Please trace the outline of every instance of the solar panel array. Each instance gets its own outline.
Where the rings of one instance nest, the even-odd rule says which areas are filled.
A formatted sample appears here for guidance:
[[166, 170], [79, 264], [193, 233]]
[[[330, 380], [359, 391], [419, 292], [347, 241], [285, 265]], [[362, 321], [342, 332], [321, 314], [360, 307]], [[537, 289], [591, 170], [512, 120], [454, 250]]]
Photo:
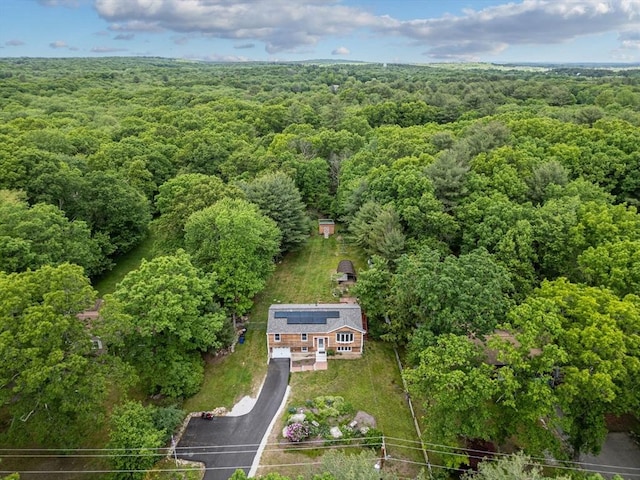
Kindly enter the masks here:
[[327, 323], [328, 318], [340, 318], [340, 311], [278, 311], [274, 312], [274, 318], [287, 318], [287, 324], [314, 324], [318, 325]]

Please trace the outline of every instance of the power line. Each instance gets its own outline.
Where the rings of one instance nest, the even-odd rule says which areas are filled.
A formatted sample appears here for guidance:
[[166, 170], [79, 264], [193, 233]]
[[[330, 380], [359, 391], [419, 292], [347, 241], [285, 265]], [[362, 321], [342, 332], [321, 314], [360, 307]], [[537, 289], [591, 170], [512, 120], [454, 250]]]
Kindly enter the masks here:
[[[135, 473], [158, 472], [184, 472], [193, 470], [196, 468], [177, 468], [173, 469], [124, 469], [120, 470], [114, 469], [90, 470], [42, 470], [20, 471], [16, 473], [24, 474], [62, 474], [85, 473], [93, 474], [114, 473]], [[313, 465], [318, 465], [322, 462], [302, 462], [283, 464], [265, 465], [265, 467], [287, 467]], [[213, 470], [248, 469], [252, 466], [251, 465], [247, 466], [231, 466], [209, 467], [201, 468], [206, 471]], [[4, 475], [17, 472], [13, 471], [0, 471], [0, 474]]]
[[[480, 453], [484, 453], [493, 456], [509, 456], [512, 454], [501, 452], [495, 452], [484, 450], [461, 447], [425, 442], [418, 442], [418, 441], [385, 436], [386, 439], [408, 442], [409, 443], [421, 444], [445, 449], [456, 450], [460, 450], [465, 452]], [[634, 467], [625, 467], [617, 465], [611, 465], [576, 461], [566, 460], [557, 460], [562, 462], [580, 466], [585, 465], [607, 468], [620, 468], [640, 471], [640, 468]], [[548, 462], [549, 458], [529, 456], [530, 459], [539, 461], [539, 462]], [[454, 452], [449, 451], [445, 451], [442, 453], [454, 454]], [[545, 463], [545, 465], [553, 467], [555, 465]], [[420, 447], [411, 447], [415, 449]], [[479, 457], [471, 457], [475, 459]]]
[[[37, 454], [33, 455], [23, 454], [10, 454], [2, 455], [3, 458], [99, 458], [113, 458], [137, 456], [140, 454], [132, 453], [119, 453], [115, 452], [110, 454], [81, 454], [77, 455], [73, 454], [67, 455], [45, 454]], [[253, 453], [257, 450], [254, 448], [246, 450], [221, 450], [232, 446], [210, 446], [208, 447], [198, 447], [204, 450], [198, 453], [198, 455], [221, 455], [247, 453]], [[299, 447], [287, 447], [285, 451], [304, 451], [324, 449], [333, 449], [336, 445], [319, 445], [311, 446], [301, 443]], [[338, 445], [342, 448], [378, 447], [382, 444], [349, 443], [351, 444]], [[162, 453], [151, 453], [146, 456], [165, 456], [172, 452], [170, 450]], [[281, 451], [281, 448], [268, 448], [263, 451], [271, 452], [274, 451]], [[251, 447], [256, 446], [253, 444], [239, 446], [233, 446], [234, 448]], [[266, 444], [268, 445], [275, 446], [281, 446], [277, 443]], [[205, 451], [210, 449], [220, 451]], [[186, 452], [191, 450], [184, 450]]]
[[[626, 472], [626, 470], [636, 470], [640, 471], [640, 468], [612, 465], [590, 464], [597, 467], [606, 468], [615, 468], [625, 470], [625, 472], [619, 471], [610, 471], [572, 467], [564, 465], [536, 462], [527, 462], [526, 465], [531, 466], [538, 466], [573, 471], [586, 471], [595, 473], [614, 474], [621, 474], [636, 477], [640, 477], [640, 473], [634, 473]], [[431, 449], [427, 449], [428, 452], [444, 454], [493, 462], [497, 462], [499, 459], [484, 456], [472, 455], [447, 451]], [[391, 458], [394, 460], [402, 462], [411, 462], [408, 460]], [[405, 447], [418, 450], [418, 447]], [[503, 455], [509, 456], [509, 454], [500, 454]], [[425, 463], [420, 463], [423, 465], [428, 465]]]
[[[28, 474], [46, 474], [55, 473], [60, 474], [85, 473], [89, 474], [118, 473], [138, 473], [154, 471], [161, 472], [187, 472], [195, 468], [186, 468], [163, 469], [135, 469], [119, 470], [113, 469], [91, 470], [67, 470], [69, 471], [57, 470], [53, 471], [49, 470], [20, 471], [17, 473]], [[278, 464], [264, 465], [262, 466], [271, 468], [318, 465], [322, 463], [311, 461], [309, 462], [284, 463]], [[428, 463], [396, 458], [389, 455], [385, 461], [396, 462], [424, 466], [428, 466]], [[621, 473], [626, 476], [640, 477], [640, 473], [636, 474], [612, 471], [596, 470], [590, 470], [586, 470], [594, 473], [609, 474], [613, 475]], [[205, 467], [204, 470], [248, 469], [251, 466], [240, 466], [226, 467]], [[464, 469], [430, 463], [432, 467], [462, 472], [466, 471]], [[573, 471], [585, 471], [582, 469], [545, 464], [539, 466], [546, 466]], [[486, 457], [472, 456], [457, 453], [453, 453], [455, 455], [464, 456], [471, 458], [481, 459]], [[432, 453], [443, 453], [452, 454], [452, 452], [440, 451], [442, 450], [427, 449]], [[343, 447], [358, 447], [362, 445], [343, 445]], [[5, 474], [12, 473], [12, 471], [0, 471], [1, 474]], [[535, 466], [540, 464], [534, 463], [527, 463], [527, 465]], [[303, 450], [306, 448], [294, 448], [293, 451]], [[417, 447], [413, 447], [401, 446], [405, 448], [420, 449]], [[327, 445], [317, 448], [333, 448]], [[498, 461], [494, 458], [488, 458], [489, 461]], [[635, 468], [630, 468], [633, 470], [640, 470]], [[627, 467], [616, 467], [625, 469]], [[231, 453], [229, 452], [218, 452], [221, 453]]]
[[[161, 457], [166, 456], [174, 450], [169, 447], [163, 447], [151, 448], [140, 447], [125, 450], [133, 453], [122, 453], [123, 448], [101, 448], [75, 449], [74, 452], [88, 452], [79, 454], [68, 454], [60, 453], [61, 449], [40, 449], [0, 448], [0, 454], [6, 458], [113, 458], [133, 456], [139, 455], [132, 452], [151, 451], [150, 455]], [[511, 455], [507, 453], [460, 447], [393, 437], [384, 437], [388, 440], [394, 440], [405, 444], [387, 442], [388, 446], [404, 449], [417, 450], [423, 450], [424, 445], [437, 448], [425, 448], [428, 452], [476, 459], [494, 461], [496, 456], [502, 457]], [[371, 440], [371, 437], [356, 437], [347, 439], [317, 440], [302, 442], [297, 446], [289, 445], [285, 450], [295, 452], [312, 450], [331, 449], [335, 447], [348, 448], [375, 447], [382, 443], [354, 443], [346, 444], [345, 441]], [[549, 463], [548, 459], [540, 457], [528, 457], [539, 462], [527, 464], [573, 471], [588, 471], [607, 474], [622, 473], [583, 467], [592, 467], [604, 469], [614, 468], [634, 472], [640, 472], [640, 468], [584, 462], [564, 461], [582, 468]], [[259, 444], [238, 444], [236, 445], [210, 445], [187, 447], [177, 447], [175, 452], [184, 453], [199, 450], [199, 455], [213, 455], [237, 453], [253, 453]], [[264, 451], [282, 451], [280, 442], [273, 442], [265, 445], [279, 448], [268, 448]], [[390, 457], [393, 461], [414, 463], [425, 466], [430, 464]], [[95, 473], [106, 473], [123, 470], [96, 470]], [[432, 467], [460, 470], [455, 468], [431, 464]], [[632, 473], [628, 472], [623, 474], [629, 476], [640, 477], [640, 473]], [[29, 454], [28, 452], [58, 452], [49, 454], [43, 453]], [[471, 455], [468, 453], [485, 454], [484, 456], [476, 455]], [[26, 452], [28, 453], [3, 453], [1, 452]], [[283, 466], [294, 466], [294, 464], [287, 464]], [[83, 471], [88, 474], [95, 471]], [[22, 473], [32, 473], [26, 471]]]
[[[114, 452], [112, 453], [74, 454], [62, 454], [58, 453], [44, 454], [5, 453], [1, 455], [6, 458], [112, 458], [138, 456], [133, 452], [150, 451], [149, 456], [165, 456], [174, 451], [169, 447], [146, 448], [142, 447], [129, 449], [116, 448], [88, 449], [78, 449], [74, 451], [85, 452]], [[200, 450], [200, 455], [211, 455], [245, 453], [253, 453], [258, 444], [239, 444], [237, 445], [209, 445], [189, 447], [178, 447], [175, 453]], [[426, 449], [430, 452], [477, 459], [488, 458], [485, 456], [469, 455], [469, 453], [485, 454], [490, 457], [511, 455], [507, 453], [459, 447], [425, 442], [421, 444], [440, 448], [439, 449]], [[345, 439], [335, 439], [333, 440], [319, 440], [300, 443], [300, 446], [287, 446], [287, 451], [303, 451], [334, 448], [336, 443], [343, 448], [375, 447], [382, 443], [357, 443], [345, 444]], [[586, 462], [564, 461], [564, 462], [582, 467], [586, 466], [602, 468], [621, 468], [627, 470], [640, 471], [640, 468]], [[3, 448], [0, 452], [58, 452], [61, 450], [51, 449], [9, 449]], [[568, 469], [572, 468], [565, 465], [551, 464], [548, 459], [540, 457], [528, 457], [545, 466]], [[422, 446], [404, 445], [387, 441], [388, 446], [413, 450], [423, 450]], [[384, 437], [390, 440], [394, 440], [412, 444], [420, 444], [422, 443], [414, 440], [392, 437]], [[347, 440], [351, 442], [368, 439], [367, 437], [355, 437]], [[279, 442], [265, 444], [268, 446], [280, 446]], [[264, 451], [280, 451], [280, 449], [268, 448]], [[325, 445], [332, 442], [334, 445]], [[456, 450], [464, 452], [459, 454]], [[237, 450], [242, 448], [246, 450]], [[228, 450], [232, 448], [236, 450]]]
[[[571, 471], [597, 473], [614, 475], [616, 474], [640, 478], [640, 473], [629, 473], [617, 471], [609, 471], [597, 470], [583, 469], [551, 465], [542, 465], [538, 463], [532, 463], [528, 462], [524, 465], [531, 466], [546, 466], [552, 468], [562, 469]], [[413, 461], [404, 459], [400, 459], [391, 457], [386, 460], [389, 461], [393, 461], [427, 466], [427, 463]], [[432, 466], [442, 468], [451, 469], [459, 471], [466, 471], [462, 469], [431, 464]], [[476, 457], [472, 456], [470, 458], [482, 459], [486, 457]], [[486, 459], [494, 462], [498, 461], [495, 459]], [[626, 467], [616, 467], [619, 468], [626, 469]], [[428, 450], [431, 452], [436, 452], [438, 451]]]

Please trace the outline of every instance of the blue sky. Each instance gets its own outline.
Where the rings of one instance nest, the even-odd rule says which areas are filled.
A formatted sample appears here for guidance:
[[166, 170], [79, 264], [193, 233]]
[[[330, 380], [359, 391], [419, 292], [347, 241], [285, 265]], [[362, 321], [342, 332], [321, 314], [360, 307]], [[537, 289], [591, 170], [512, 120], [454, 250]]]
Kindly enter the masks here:
[[38, 57], [154, 56], [222, 61], [282, 61], [326, 58], [383, 62], [419, 63], [477, 61], [499, 62], [640, 62], [640, 0], [400, 0], [0, 0], [0, 57], [34, 56]]

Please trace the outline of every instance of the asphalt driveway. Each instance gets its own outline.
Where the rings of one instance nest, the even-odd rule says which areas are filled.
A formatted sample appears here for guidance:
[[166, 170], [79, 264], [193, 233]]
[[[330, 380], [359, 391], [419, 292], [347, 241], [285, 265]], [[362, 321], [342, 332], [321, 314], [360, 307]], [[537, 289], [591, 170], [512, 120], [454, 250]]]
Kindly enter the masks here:
[[190, 420], [177, 447], [177, 456], [186, 460], [201, 462], [206, 465], [205, 480], [227, 480], [239, 467], [248, 474], [259, 446], [284, 397], [288, 383], [290, 359], [272, 359], [269, 364], [266, 379], [259, 396], [252, 410], [248, 414], [234, 417], [216, 417], [209, 421], [196, 416]]
[[602, 448], [601, 453], [597, 456], [589, 455], [585, 455], [581, 458], [583, 469], [599, 473], [606, 479], [612, 478], [616, 473], [625, 479], [635, 479], [640, 478], [640, 448], [631, 438], [626, 432], [610, 432], [607, 436]]

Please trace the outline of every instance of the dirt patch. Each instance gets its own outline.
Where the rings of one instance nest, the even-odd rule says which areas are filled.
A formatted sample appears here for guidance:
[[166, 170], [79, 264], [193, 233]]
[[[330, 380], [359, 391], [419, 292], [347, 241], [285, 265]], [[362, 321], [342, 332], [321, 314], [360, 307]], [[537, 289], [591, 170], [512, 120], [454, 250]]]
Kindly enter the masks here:
[[225, 349], [213, 354], [207, 351], [203, 356], [204, 361], [208, 364], [213, 365], [221, 362], [225, 357], [231, 353], [230, 349]]

